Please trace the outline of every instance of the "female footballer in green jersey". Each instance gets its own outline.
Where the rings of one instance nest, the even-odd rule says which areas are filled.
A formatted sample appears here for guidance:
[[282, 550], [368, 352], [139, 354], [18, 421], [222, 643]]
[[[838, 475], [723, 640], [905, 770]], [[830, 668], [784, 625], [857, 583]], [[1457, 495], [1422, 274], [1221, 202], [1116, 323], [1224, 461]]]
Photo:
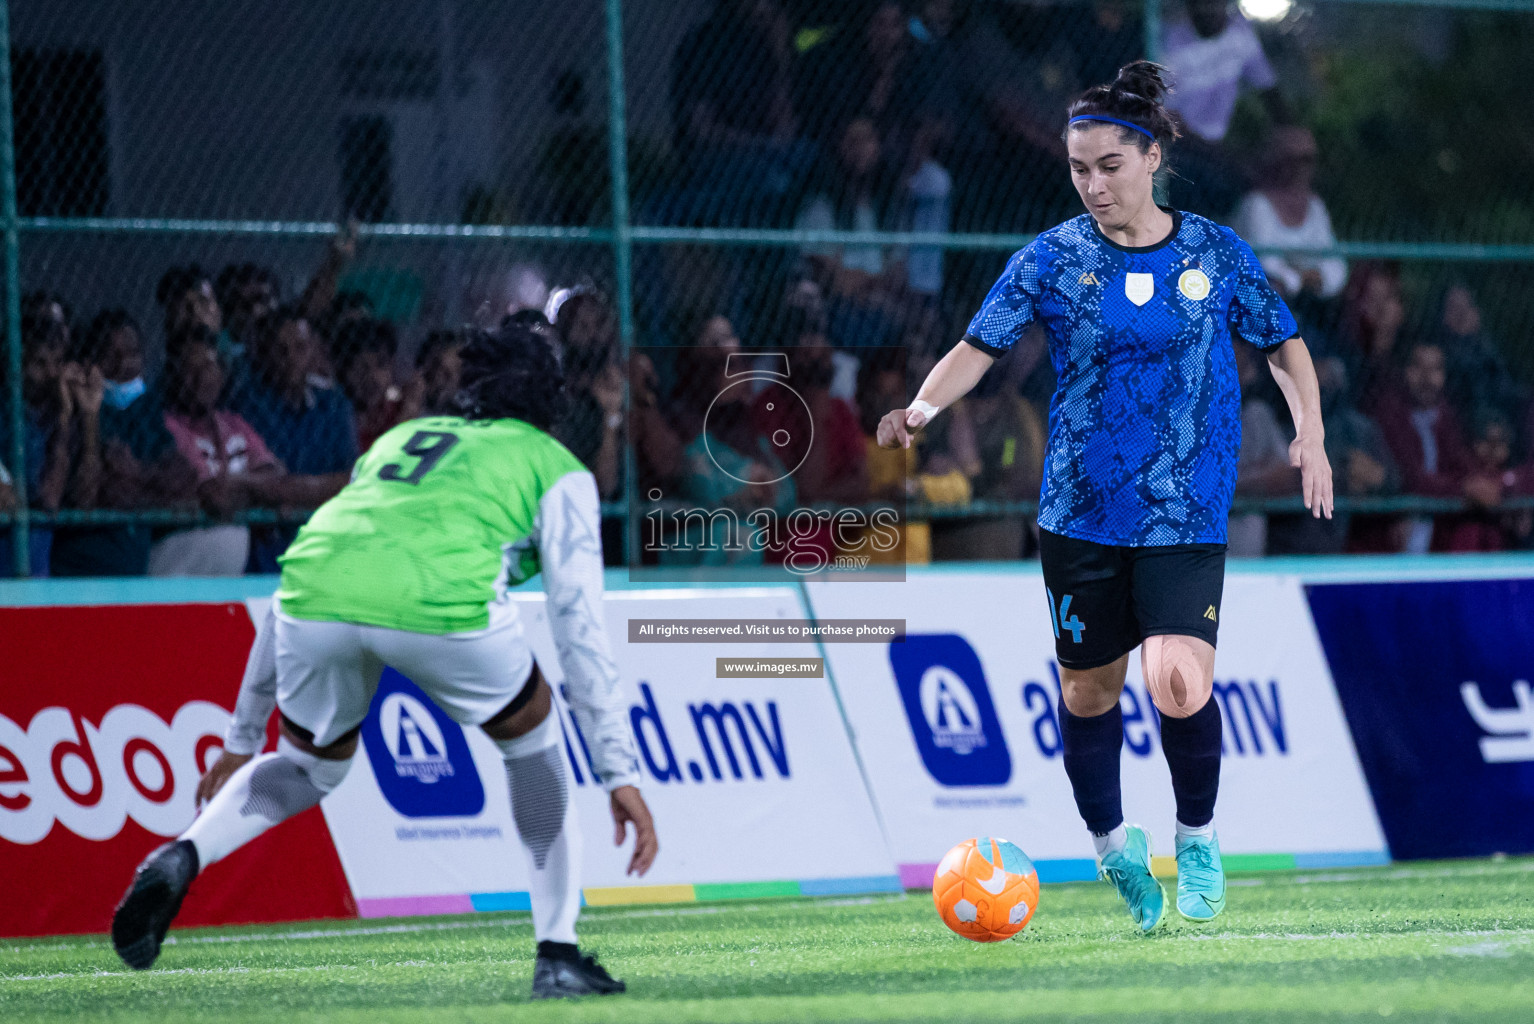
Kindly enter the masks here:
[[[412, 420], [385, 433], [358, 462], [351, 483], [317, 512], [282, 558], [281, 584], [253, 648], [223, 754], [198, 787], [208, 806], [181, 837], [155, 851], [139, 869], [112, 922], [113, 946], [128, 965], [142, 969], [153, 964], [170, 923], [195, 875], [274, 825], [315, 805], [344, 779], [383, 669], [390, 666], [411, 679], [458, 723], [482, 728], [503, 753], [516, 823], [531, 869], [530, 895], [537, 948], [533, 995], [542, 998], [621, 992], [625, 987], [576, 947], [575, 922], [580, 908], [580, 835], [569, 803], [559, 721], [549, 688], [533, 659], [507, 588], [542, 572], [548, 612], [570, 705], [610, 799], [620, 844], [631, 824], [636, 838], [629, 872], [645, 874], [659, 849], [651, 816], [637, 787], [639, 771], [618, 679], [603, 623], [599, 504], [594, 478], [548, 431], [564, 404], [563, 372], [548, 337], [536, 324], [512, 323], [474, 337], [462, 351], [461, 416]], [[258, 755], [273, 706], [282, 717], [277, 751]]]

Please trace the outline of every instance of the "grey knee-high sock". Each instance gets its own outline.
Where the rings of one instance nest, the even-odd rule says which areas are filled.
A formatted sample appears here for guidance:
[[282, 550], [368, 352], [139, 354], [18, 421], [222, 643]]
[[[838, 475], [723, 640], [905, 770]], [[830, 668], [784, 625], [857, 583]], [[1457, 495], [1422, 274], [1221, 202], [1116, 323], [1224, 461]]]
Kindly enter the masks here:
[[531, 873], [530, 896], [536, 939], [540, 942], [576, 943], [575, 926], [581, 899], [579, 876], [580, 836], [568, 795], [568, 783], [560, 743], [561, 732], [556, 711], [551, 710], [543, 723], [517, 739], [496, 741], [506, 765], [514, 820], [527, 853]]

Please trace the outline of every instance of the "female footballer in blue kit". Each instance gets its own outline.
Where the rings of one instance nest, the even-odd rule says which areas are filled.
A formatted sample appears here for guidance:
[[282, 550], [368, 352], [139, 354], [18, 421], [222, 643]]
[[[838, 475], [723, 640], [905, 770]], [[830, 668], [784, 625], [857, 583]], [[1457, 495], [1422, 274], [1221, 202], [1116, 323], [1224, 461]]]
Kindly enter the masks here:
[[1298, 430], [1289, 457], [1301, 473], [1305, 505], [1315, 516], [1332, 515], [1332, 475], [1324, 450], [1318, 388], [1312, 362], [1291, 315], [1248, 246], [1229, 227], [1154, 204], [1153, 178], [1178, 130], [1163, 104], [1167, 89], [1159, 66], [1141, 61], [1122, 68], [1114, 82], [1087, 90], [1070, 106], [1065, 134], [1071, 176], [1088, 212], [1045, 232], [1013, 256], [959, 343], [934, 368], [907, 409], [891, 411], [878, 426], [879, 444], [909, 447], [913, 434], [963, 395], [1035, 323], [1046, 331], [1058, 384], [1050, 404], [1046, 465], [1038, 518], [1041, 561], [1061, 672], [1063, 759], [1079, 811], [1092, 835], [1102, 876], [1114, 884], [1142, 931], [1155, 929], [1165, 912], [1165, 893], [1151, 872], [1150, 837], [1144, 828], [1124, 825], [1119, 774], [1123, 727], [1119, 702], [1131, 650], [1140, 645], [1144, 680], [1161, 717], [1161, 734], [1176, 799], [1177, 907], [1190, 920], [1212, 920], [1225, 906], [1225, 882], [1213, 821], [1221, 752], [1221, 714], [1211, 697], [1226, 536], [1240, 441], [1240, 395], [1232, 349], [1232, 335], [1263, 350]]

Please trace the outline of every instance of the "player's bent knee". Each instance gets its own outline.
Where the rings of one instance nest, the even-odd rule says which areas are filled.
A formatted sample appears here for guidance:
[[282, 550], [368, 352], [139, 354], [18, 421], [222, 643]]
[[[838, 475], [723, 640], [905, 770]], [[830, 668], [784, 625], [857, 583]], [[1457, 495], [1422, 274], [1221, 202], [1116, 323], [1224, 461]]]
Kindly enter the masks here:
[[[351, 757], [326, 756], [302, 750], [292, 743], [285, 736], [278, 740], [277, 750], [281, 760], [295, 767], [311, 791], [322, 797], [337, 788], [344, 779], [351, 764]], [[309, 797], [302, 786], [293, 781], [289, 783], [296, 799]], [[318, 803], [318, 796], [311, 802]], [[324, 748], [328, 754], [332, 748]], [[252, 790], [256, 789], [253, 780]]]
[[526, 685], [510, 703], [480, 727], [492, 739], [497, 741], [518, 739], [537, 730], [552, 718], [552, 691], [535, 663]]
[[1214, 647], [1197, 638], [1177, 635], [1157, 635], [1145, 639], [1142, 649], [1142, 666], [1146, 684], [1153, 702], [1162, 715], [1177, 718], [1189, 717], [1202, 709], [1211, 697], [1213, 684]]
[[1079, 717], [1095, 717], [1109, 712], [1118, 704], [1124, 683], [1127, 655], [1107, 665], [1085, 670], [1061, 667], [1061, 696], [1067, 711]]

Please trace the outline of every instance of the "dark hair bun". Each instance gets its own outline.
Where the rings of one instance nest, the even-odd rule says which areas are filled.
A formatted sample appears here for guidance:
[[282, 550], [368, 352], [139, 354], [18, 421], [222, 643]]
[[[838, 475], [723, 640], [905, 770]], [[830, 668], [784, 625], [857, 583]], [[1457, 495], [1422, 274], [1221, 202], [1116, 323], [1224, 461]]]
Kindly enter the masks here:
[[1160, 104], [1164, 102], [1169, 90], [1164, 73], [1166, 69], [1162, 66], [1147, 60], [1138, 60], [1120, 68], [1114, 81], [1110, 86], [1111, 90], [1141, 97], [1153, 103]]
[[[1175, 120], [1165, 106], [1169, 88], [1164, 67], [1151, 61], [1139, 60], [1122, 67], [1113, 82], [1088, 88], [1069, 107], [1067, 129], [1070, 118], [1099, 116], [1132, 123], [1150, 133], [1165, 148], [1180, 135]], [[1125, 141], [1136, 141], [1144, 148], [1148, 148], [1150, 139], [1128, 128], [1123, 128]]]

